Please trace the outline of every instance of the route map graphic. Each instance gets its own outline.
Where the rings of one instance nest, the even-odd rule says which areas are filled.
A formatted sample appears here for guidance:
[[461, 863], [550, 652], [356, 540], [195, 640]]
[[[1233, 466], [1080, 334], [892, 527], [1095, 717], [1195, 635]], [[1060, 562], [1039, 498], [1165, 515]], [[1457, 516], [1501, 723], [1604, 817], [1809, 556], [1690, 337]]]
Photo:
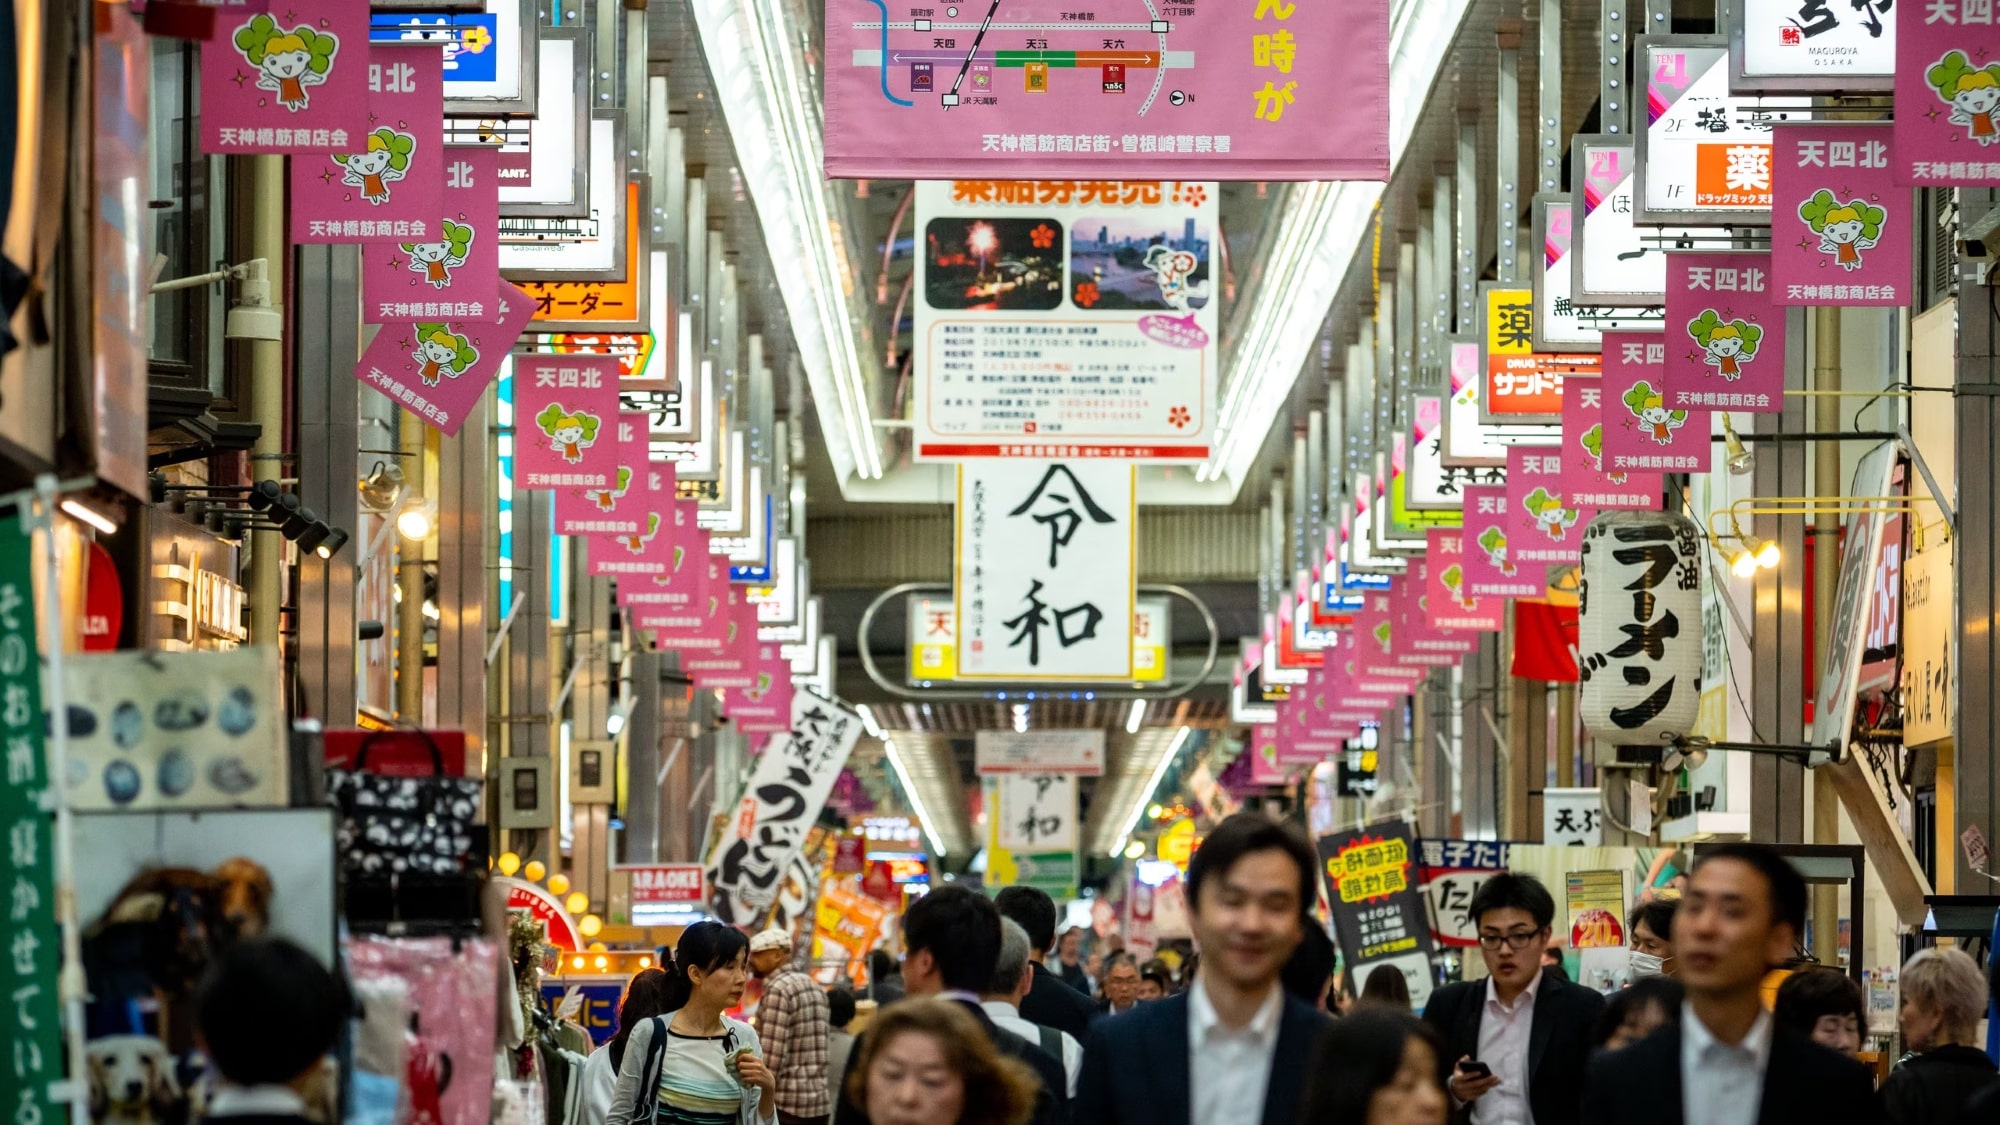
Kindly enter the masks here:
[[1387, 174], [1387, 0], [1096, 0], [1080, 11], [1081, 0], [962, 0], [894, 5], [885, 0], [827, 0], [826, 169], [831, 177], [934, 177], [1094, 173], [1130, 178], [1384, 179]]

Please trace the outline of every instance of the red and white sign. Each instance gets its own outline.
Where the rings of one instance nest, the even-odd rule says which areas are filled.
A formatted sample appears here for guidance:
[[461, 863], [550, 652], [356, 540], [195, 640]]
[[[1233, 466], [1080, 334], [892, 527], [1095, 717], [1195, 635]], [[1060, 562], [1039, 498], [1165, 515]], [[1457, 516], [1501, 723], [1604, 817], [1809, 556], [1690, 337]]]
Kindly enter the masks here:
[[542, 886], [511, 877], [495, 876], [493, 880], [507, 892], [506, 906], [509, 911], [524, 911], [544, 925], [550, 944], [566, 952], [576, 952], [584, 949], [584, 942], [568, 912], [560, 901]]
[[629, 873], [631, 881], [630, 901], [633, 906], [701, 906], [706, 900], [703, 869], [697, 864], [622, 865], [619, 869]]

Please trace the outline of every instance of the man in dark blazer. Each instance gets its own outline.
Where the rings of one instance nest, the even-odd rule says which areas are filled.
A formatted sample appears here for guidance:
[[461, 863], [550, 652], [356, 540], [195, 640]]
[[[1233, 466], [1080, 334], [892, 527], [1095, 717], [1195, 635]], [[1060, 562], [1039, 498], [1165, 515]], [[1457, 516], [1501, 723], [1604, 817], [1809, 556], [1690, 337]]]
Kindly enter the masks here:
[[1025, 886], [1010, 886], [1000, 890], [995, 897], [995, 903], [1001, 915], [1018, 923], [1029, 936], [1033, 979], [1030, 990], [1020, 1003], [1020, 1015], [1033, 1023], [1068, 1033], [1081, 1042], [1095, 1013], [1089, 998], [1068, 985], [1045, 966], [1046, 954], [1055, 944], [1056, 907], [1051, 897], [1039, 889]]
[[1311, 1052], [1328, 1021], [1324, 1015], [1282, 991], [1278, 977], [1307, 923], [1304, 912], [1314, 902], [1315, 855], [1302, 835], [1257, 813], [1240, 813], [1217, 826], [1191, 860], [1187, 876], [1190, 922], [1203, 953], [1202, 972], [1187, 991], [1093, 1023], [1086, 1041], [1084, 1064], [1071, 1119], [1082, 1125], [1294, 1125]]
[[[1000, 914], [990, 899], [966, 887], [947, 883], [914, 902], [903, 916], [902, 929], [905, 951], [902, 970], [907, 996], [930, 996], [959, 1003], [1001, 1051], [1028, 1065], [1040, 1079], [1031, 1125], [1062, 1125], [1070, 1120], [1067, 1110], [1067, 1078], [1061, 1061], [1020, 1036], [998, 1027], [982, 1008], [980, 992], [991, 984], [1001, 944]], [[834, 1116], [834, 1125], [866, 1125], [869, 1119], [864, 1108], [851, 1098], [847, 1078], [842, 1081], [843, 1096]], [[849, 1072], [864, 1053], [858, 1040], [850, 1057]]]
[[[1590, 1035], [1605, 1002], [1600, 994], [1544, 971], [1541, 953], [1548, 946], [1555, 907], [1547, 888], [1530, 876], [1507, 873], [1489, 878], [1474, 895], [1470, 908], [1488, 978], [1449, 985], [1433, 993], [1422, 1017], [1438, 1031], [1446, 1047], [1440, 1062], [1457, 1122], [1484, 1125], [1499, 1121], [1552, 1125], [1577, 1125], [1586, 1063], [1592, 1047]], [[1485, 1064], [1483, 1076], [1471, 1063]]]
[[1789, 960], [1803, 931], [1808, 899], [1806, 883], [1785, 859], [1761, 844], [1730, 843], [1700, 849], [1672, 926], [1676, 961], [1687, 998], [1678, 1024], [1670, 1024], [1636, 1045], [1598, 1058], [1589, 1070], [1583, 1120], [1588, 1125], [1872, 1125], [1879, 1121], [1870, 1072], [1860, 1064], [1776, 1023], [1762, 1004], [1762, 983], [1769, 970]]

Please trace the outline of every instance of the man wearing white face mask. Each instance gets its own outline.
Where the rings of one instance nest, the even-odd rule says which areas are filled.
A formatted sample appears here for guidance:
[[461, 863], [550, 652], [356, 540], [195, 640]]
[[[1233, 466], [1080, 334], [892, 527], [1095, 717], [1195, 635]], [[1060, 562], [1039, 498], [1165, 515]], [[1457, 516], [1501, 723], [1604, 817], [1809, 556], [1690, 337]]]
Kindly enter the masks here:
[[1628, 931], [1631, 935], [1628, 961], [1633, 980], [1653, 976], [1675, 976], [1674, 949], [1671, 938], [1673, 921], [1678, 905], [1678, 899], [1653, 899], [1641, 903], [1634, 908], [1628, 920]]

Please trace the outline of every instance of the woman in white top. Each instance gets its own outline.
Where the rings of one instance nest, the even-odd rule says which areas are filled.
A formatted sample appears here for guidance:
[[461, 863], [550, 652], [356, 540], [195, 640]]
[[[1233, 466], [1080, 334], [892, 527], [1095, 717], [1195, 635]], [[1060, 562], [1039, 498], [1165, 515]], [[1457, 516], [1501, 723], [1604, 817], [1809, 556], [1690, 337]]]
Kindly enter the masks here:
[[739, 929], [704, 920], [684, 930], [672, 964], [662, 966], [668, 978], [665, 1013], [629, 1026], [605, 1125], [775, 1125], [775, 1078], [762, 1058], [759, 1039], [751, 1027], [722, 1014], [740, 1002], [747, 976], [748, 938]]
[[619, 1029], [613, 1038], [589, 1057], [582, 1072], [578, 1117], [578, 1125], [606, 1125], [619, 1068], [633, 1029], [654, 1017], [669, 1013], [668, 1001], [672, 993], [670, 974], [660, 969], [644, 969], [630, 979], [618, 1009]]

